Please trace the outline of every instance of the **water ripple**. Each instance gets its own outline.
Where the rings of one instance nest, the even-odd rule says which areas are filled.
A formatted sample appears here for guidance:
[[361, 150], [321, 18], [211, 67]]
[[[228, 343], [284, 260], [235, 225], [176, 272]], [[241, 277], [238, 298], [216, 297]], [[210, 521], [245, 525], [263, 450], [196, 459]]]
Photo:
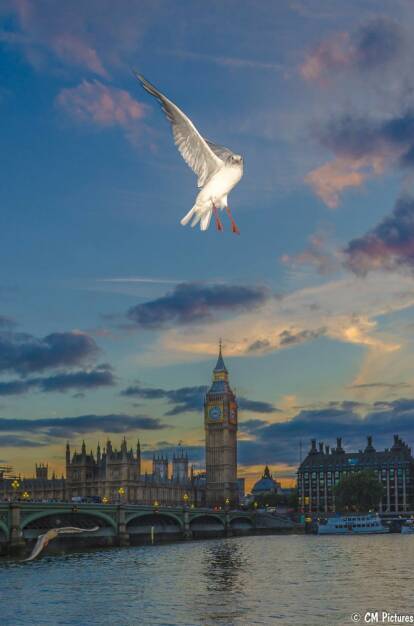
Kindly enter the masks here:
[[306, 626], [334, 626], [351, 625], [351, 612], [373, 609], [414, 613], [413, 588], [414, 537], [397, 535], [362, 537], [269, 536], [240, 538], [94, 551], [58, 557], [45, 557], [38, 561], [26, 564], [5, 560], [0, 563], [1, 626]]

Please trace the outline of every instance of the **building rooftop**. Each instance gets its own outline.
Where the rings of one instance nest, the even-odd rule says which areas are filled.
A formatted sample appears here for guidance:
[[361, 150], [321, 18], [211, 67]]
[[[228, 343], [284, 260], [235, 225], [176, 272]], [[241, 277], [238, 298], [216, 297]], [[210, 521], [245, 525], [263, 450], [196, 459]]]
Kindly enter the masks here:
[[341, 438], [337, 438], [337, 446], [331, 448], [322, 442], [319, 443], [319, 447], [316, 446], [316, 440], [311, 440], [311, 447], [309, 453], [299, 467], [299, 471], [306, 471], [313, 468], [322, 467], [344, 466], [353, 467], [360, 465], [367, 466], [371, 465], [376, 466], [381, 463], [388, 464], [392, 462], [405, 462], [409, 463], [414, 461], [411, 453], [411, 449], [398, 435], [394, 435], [394, 442], [392, 447], [381, 451], [377, 451], [372, 444], [372, 437], [368, 435], [366, 449], [355, 452], [346, 452], [342, 447], [342, 442]]
[[256, 495], [263, 493], [269, 492], [273, 492], [278, 491], [279, 485], [273, 478], [267, 465], [262, 476], [255, 484], [252, 489], [252, 493]]

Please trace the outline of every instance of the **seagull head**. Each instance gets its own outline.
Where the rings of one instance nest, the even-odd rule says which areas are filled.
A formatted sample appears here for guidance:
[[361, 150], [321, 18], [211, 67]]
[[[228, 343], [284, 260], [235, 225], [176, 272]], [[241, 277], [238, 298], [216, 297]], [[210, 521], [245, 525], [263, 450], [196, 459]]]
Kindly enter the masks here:
[[242, 156], [237, 154], [233, 154], [228, 157], [227, 162], [230, 165], [241, 165], [243, 162], [243, 158]]

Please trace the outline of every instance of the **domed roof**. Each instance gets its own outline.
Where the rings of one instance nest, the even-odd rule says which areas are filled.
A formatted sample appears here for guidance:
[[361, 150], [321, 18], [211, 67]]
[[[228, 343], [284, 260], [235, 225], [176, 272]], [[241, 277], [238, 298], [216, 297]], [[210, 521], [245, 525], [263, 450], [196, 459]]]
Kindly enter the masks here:
[[252, 494], [258, 494], [268, 492], [277, 492], [279, 486], [277, 482], [273, 478], [267, 465], [262, 476], [255, 484], [252, 490]]

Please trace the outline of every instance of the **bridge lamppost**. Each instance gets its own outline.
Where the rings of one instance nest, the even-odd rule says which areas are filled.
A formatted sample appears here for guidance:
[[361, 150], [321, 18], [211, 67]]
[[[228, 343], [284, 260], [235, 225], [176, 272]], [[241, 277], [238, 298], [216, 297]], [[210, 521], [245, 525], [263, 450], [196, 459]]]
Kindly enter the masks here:
[[103, 504], [108, 504], [109, 502], [109, 498], [107, 496], [103, 496], [102, 501]]
[[188, 503], [189, 503], [189, 495], [186, 493], [184, 493], [183, 498], [184, 505], [183, 509], [184, 517], [184, 538], [188, 539], [191, 537], [190, 520], [190, 515]]
[[31, 500], [30, 499], [30, 493], [28, 491], [24, 491], [22, 495], [22, 499], [25, 501]]
[[227, 497], [225, 500], [225, 510], [227, 511], [229, 508], [230, 503], [230, 499]]
[[125, 495], [125, 490], [121, 485], [118, 490], [119, 499], [119, 503], [121, 503], [121, 497], [122, 499]]
[[17, 491], [20, 487], [20, 482], [16, 479], [14, 479], [11, 484], [11, 486], [13, 490], [13, 500], [16, 500], [16, 497]]

